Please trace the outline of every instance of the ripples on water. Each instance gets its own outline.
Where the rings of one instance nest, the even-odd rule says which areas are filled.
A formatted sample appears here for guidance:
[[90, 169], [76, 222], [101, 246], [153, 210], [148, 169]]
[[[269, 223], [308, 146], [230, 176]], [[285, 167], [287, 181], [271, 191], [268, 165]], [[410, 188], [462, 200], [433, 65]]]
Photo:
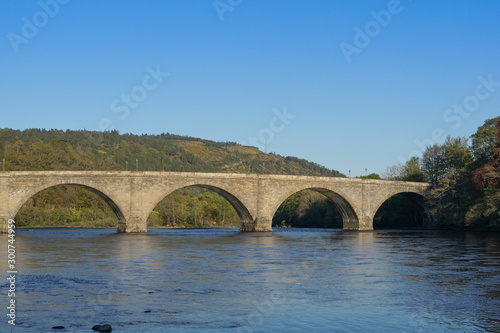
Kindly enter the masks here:
[[[52, 332], [51, 327], [61, 325], [67, 328], [61, 332], [91, 332], [92, 325], [107, 323], [113, 325], [113, 332], [337, 332], [500, 332], [500, 233], [486, 233], [431, 231], [397, 231], [345, 232], [340, 230], [296, 229], [279, 229], [271, 233], [241, 233], [236, 229], [172, 230], [153, 229], [147, 234], [117, 234], [114, 229], [38, 229], [33, 231], [18, 230], [16, 242], [18, 267], [17, 324], [13, 332]], [[2, 266], [5, 273], [7, 238], [1, 236]], [[4, 312], [4, 319], [0, 325], [1, 332], [10, 332]], [[3, 282], [2, 289], [6, 299], [8, 284]]]

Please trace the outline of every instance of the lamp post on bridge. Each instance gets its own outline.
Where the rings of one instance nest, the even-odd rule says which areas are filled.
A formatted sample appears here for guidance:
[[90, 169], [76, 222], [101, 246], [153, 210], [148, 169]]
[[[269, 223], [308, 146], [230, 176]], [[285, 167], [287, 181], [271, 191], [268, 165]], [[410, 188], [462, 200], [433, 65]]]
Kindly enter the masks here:
[[128, 161], [126, 161], [126, 171], [128, 171]]
[[5, 172], [5, 158], [3, 158], [2, 169], [3, 167], [3, 172]]
[[367, 176], [367, 168], [365, 168], [365, 176]]
[[138, 171], [138, 159], [136, 159], [136, 171]]

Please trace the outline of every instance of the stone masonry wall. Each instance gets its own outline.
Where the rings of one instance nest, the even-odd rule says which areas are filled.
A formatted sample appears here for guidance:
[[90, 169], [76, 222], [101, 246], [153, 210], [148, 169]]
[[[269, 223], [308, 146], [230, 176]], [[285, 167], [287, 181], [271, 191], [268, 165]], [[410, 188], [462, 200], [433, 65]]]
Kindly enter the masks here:
[[147, 232], [146, 220], [156, 205], [167, 195], [180, 188], [196, 185], [213, 190], [227, 199], [235, 208], [242, 221], [241, 231], [272, 231], [272, 219], [276, 211], [283, 201], [291, 195], [303, 189], [313, 189], [323, 194], [333, 201], [343, 217], [344, 229], [357, 230], [373, 230], [373, 216], [382, 203], [392, 196], [399, 193], [409, 193], [423, 198], [429, 184], [420, 183], [329, 177], [273, 175], [206, 173], [154, 172], [50, 171], [48, 172], [0, 172], [0, 232], [6, 232], [8, 218], [14, 218], [21, 206], [35, 194], [47, 188], [57, 185], [70, 184], [85, 187], [99, 194], [111, 206], [118, 218], [117, 232]]

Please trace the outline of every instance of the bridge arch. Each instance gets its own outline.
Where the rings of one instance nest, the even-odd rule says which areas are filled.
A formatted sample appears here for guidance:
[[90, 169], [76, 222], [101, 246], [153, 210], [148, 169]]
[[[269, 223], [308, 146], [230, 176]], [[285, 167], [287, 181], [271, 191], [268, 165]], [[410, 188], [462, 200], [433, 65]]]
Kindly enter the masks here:
[[34, 188], [29, 191], [22, 196], [20, 198], [14, 205], [14, 207], [11, 211], [11, 216], [14, 218], [18, 213], [22, 206], [31, 198], [37, 194], [45, 190], [58, 186], [73, 186], [83, 188], [97, 195], [107, 203], [110, 207], [117, 217], [118, 222], [117, 229], [119, 231], [125, 230], [126, 222], [126, 218], [123, 211], [114, 199], [102, 189], [98, 188], [94, 185], [85, 184], [74, 182], [56, 182], [58, 183], [53, 183], [41, 185]]
[[214, 192], [218, 194], [228, 201], [235, 210], [237, 214], [240, 219], [242, 227], [253, 223], [254, 218], [247, 207], [239, 197], [231, 191], [222, 187], [219, 185], [208, 184], [203, 182], [193, 182], [188, 184], [184, 184], [181, 186], [169, 189], [161, 193], [145, 210], [145, 220], [159, 203], [166, 197], [176, 191], [184, 188], [193, 187], [198, 187], [206, 189]]
[[311, 190], [322, 194], [330, 200], [338, 210], [342, 217], [343, 229], [354, 230], [359, 230], [359, 215], [357, 212], [357, 208], [347, 195], [336, 189], [324, 187], [302, 187], [300, 188], [296, 188], [283, 192], [282, 195], [278, 196], [273, 206], [271, 206], [271, 219], [273, 218], [278, 209], [284, 201], [294, 194], [304, 190]]
[[408, 191], [395, 191], [383, 197], [375, 206], [371, 217], [372, 221], [375, 217], [375, 216], [383, 204], [393, 197], [397, 195], [401, 195], [407, 198], [416, 204], [417, 207], [423, 217], [423, 227], [427, 228], [431, 227], [432, 221], [432, 216], [429, 208], [426, 202], [425, 196], [421, 193], [414, 192]]

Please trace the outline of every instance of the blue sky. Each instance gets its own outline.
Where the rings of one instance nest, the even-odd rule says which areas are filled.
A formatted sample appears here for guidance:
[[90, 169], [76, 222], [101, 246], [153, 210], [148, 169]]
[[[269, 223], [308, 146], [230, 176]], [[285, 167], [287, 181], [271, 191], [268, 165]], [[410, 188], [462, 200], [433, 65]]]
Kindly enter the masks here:
[[121, 132], [156, 134], [166, 132], [214, 140], [256, 144], [263, 150], [266, 137], [269, 151], [304, 158], [354, 176], [372, 172], [383, 173], [387, 167], [419, 154], [426, 143], [440, 142], [445, 135], [470, 136], [485, 120], [500, 115], [500, 1], [409, 1], [333, 1], [253, 0], [143, 1], [52, 0], [30, 1], [7, 0], [0, 2], [0, 91], [1, 128], [115, 129]]

